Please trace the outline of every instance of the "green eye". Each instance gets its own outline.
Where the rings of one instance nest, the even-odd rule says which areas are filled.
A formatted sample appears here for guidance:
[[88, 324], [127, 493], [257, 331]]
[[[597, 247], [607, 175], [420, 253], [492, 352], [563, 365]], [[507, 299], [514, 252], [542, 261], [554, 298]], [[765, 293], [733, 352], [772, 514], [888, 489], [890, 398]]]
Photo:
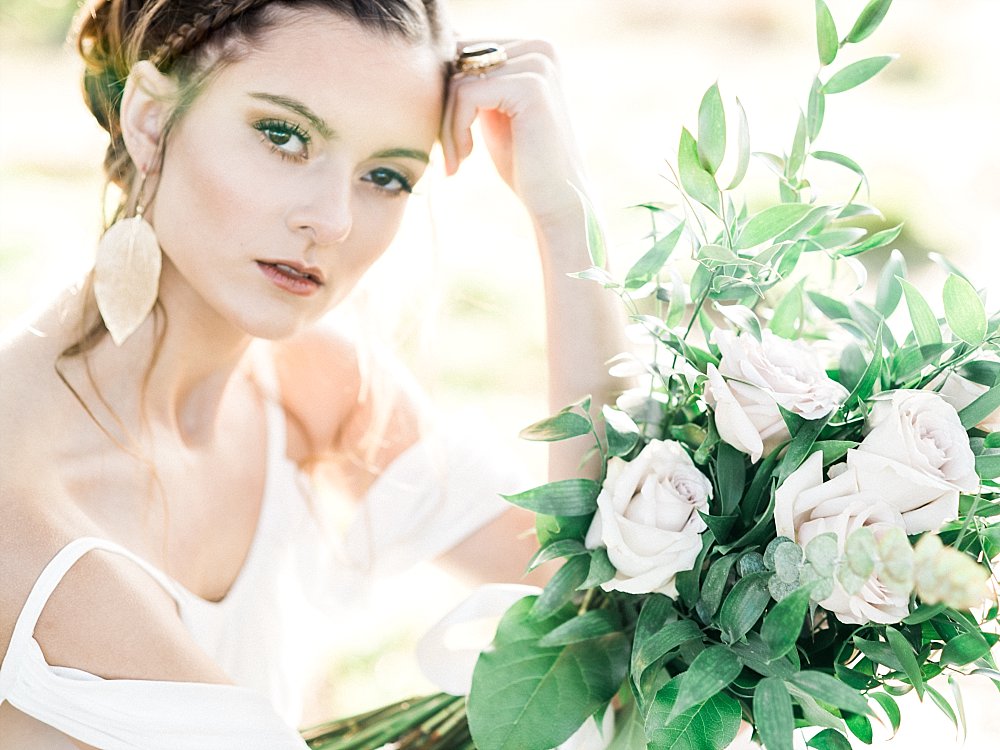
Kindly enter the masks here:
[[308, 146], [310, 139], [308, 133], [293, 123], [275, 120], [261, 120], [252, 125], [262, 135], [264, 140], [270, 147], [281, 155], [303, 158], [308, 157]]
[[376, 168], [367, 173], [362, 179], [371, 183], [384, 192], [395, 194], [404, 193], [411, 193], [413, 188], [411, 183], [405, 176], [394, 170], [386, 168]]

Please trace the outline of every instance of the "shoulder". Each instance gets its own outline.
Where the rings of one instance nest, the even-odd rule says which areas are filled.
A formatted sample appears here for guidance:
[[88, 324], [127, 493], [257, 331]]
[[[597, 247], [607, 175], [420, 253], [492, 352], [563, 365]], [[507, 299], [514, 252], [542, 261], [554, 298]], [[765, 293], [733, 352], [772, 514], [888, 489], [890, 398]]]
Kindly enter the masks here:
[[[173, 598], [139, 566], [120, 554], [94, 549], [81, 556], [65, 573], [46, 600], [32, 632], [49, 665], [71, 667], [110, 679], [148, 679], [226, 683], [228, 678], [195, 643], [180, 619]], [[61, 549], [74, 539], [102, 533], [83, 516], [56, 498], [48, 505], [7, 496], [0, 505], [0, 579], [5, 583], [0, 589], [0, 654], [8, 654], [15, 625], [30, 597], [44, 593], [36, 585], [42, 572]]]
[[321, 458], [357, 467], [367, 478], [351, 477], [349, 483], [355, 491], [362, 491], [378, 472], [418, 439], [431, 411], [425, 394], [409, 370], [387, 345], [362, 339], [334, 324], [328, 324], [310, 329], [292, 338], [270, 345], [278, 376], [282, 402], [289, 417], [290, 434], [298, 430], [303, 433], [305, 446], [302, 453], [294, 457], [302, 463]]

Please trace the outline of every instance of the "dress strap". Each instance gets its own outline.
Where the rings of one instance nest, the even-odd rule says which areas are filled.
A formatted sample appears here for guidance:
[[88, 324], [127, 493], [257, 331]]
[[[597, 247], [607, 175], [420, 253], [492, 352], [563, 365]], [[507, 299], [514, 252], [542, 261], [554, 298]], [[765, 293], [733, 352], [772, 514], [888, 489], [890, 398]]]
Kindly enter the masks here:
[[146, 561], [125, 548], [113, 542], [96, 537], [81, 537], [70, 542], [60, 549], [40, 573], [32, 588], [16, 622], [8, 650], [9, 653], [22, 646], [32, 637], [39, 617], [51, 595], [69, 570], [81, 557], [92, 550], [99, 549], [123, 555], [137, 564], [158, 582], [179, 604], [182, 600], [182, 595], [174, 582]]

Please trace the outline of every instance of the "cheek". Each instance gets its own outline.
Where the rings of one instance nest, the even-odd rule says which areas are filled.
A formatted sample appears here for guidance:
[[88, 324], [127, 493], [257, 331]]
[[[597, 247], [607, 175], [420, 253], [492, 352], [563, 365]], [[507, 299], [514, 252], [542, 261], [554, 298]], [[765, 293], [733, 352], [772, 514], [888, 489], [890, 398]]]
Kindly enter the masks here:
[[251, 160], [222, 144], [209, 144], [190, 137], [187, 130], [178, 134], [168, 145], [153, 208], [152, 218], [163, 250], [176, 264], [184, 265], [183, 258], [193, 252], [208, 248], [215, 252], [223, 251], [226, 246], [238, 248], [249, 240], [248, 230], [258, 229], [261, 223], [248, 221], [248, 217], [261, 218], [267, 213], [267, 191], [258, 189], [260, 176], [252, 167]]

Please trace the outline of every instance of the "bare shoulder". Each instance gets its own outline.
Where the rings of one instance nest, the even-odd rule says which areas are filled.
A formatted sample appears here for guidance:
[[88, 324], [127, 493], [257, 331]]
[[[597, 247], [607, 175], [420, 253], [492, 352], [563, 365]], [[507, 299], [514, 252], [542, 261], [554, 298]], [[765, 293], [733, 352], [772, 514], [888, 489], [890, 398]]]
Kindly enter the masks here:
[[333, 325], [311, 328], [293, 338], [272, 345], [284, 404], [289, 416], [290, 433], [298, 427], [306, 433], [307, 446], [302, 458], [314, 459], [318, 456], [339, 464], [348, 474], [345, 481], [354, 494], [362, 493], [382, 468], [418, 439], [431, 411], [426, 396], [407, 368], [387, 346], [359, 341], [351, 334]]
[[[49, 665], [71, 667], [110, 679], [122, 678], [227, 683], [228, 678], [195, 643], [181, 621], [173, 599], [150, 575], [126, 557], [102, 550], [91, 550], [72, 565], [49, 596], [34, 627], [34, 635]], [[5, 584], [0, 589], [0, 653], [7, 654], [16, 623], [40, 575], [59, 550], [75, 538], [102, 534], [60, 497], [26, 499], [7, 496], [0, 506], [0, 578]]]

